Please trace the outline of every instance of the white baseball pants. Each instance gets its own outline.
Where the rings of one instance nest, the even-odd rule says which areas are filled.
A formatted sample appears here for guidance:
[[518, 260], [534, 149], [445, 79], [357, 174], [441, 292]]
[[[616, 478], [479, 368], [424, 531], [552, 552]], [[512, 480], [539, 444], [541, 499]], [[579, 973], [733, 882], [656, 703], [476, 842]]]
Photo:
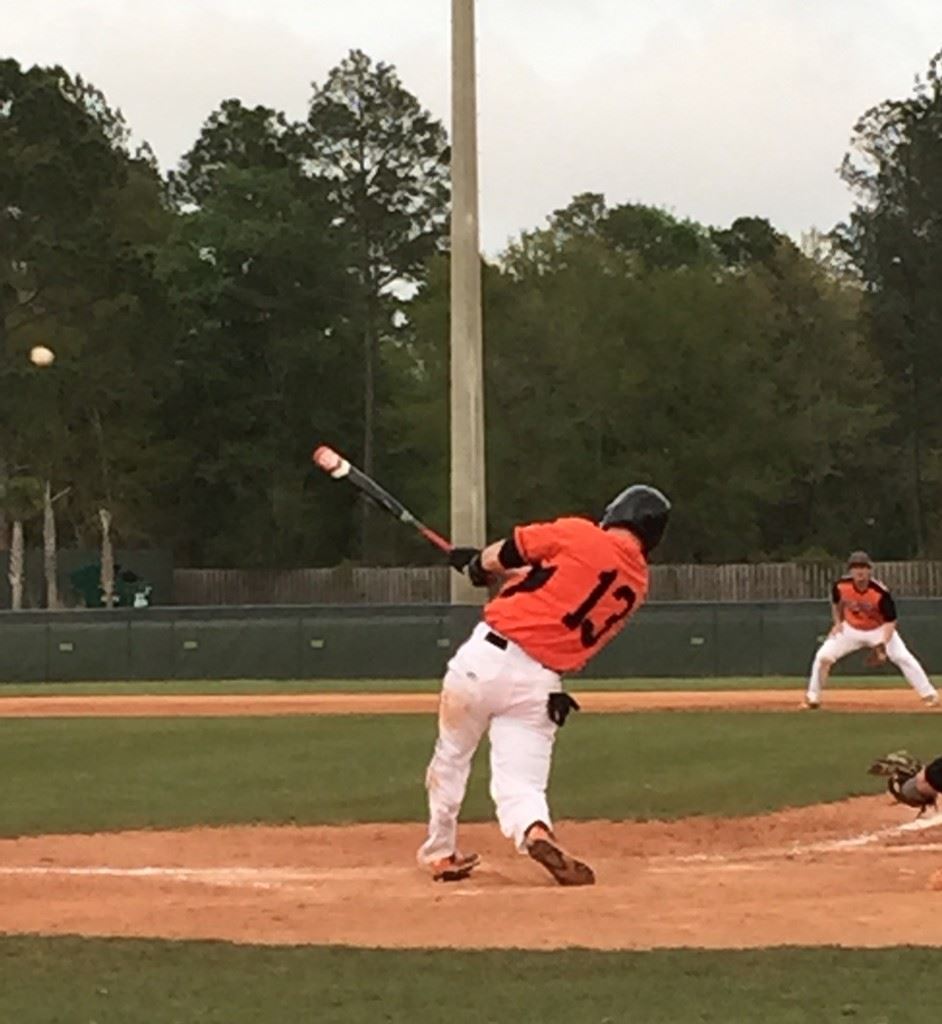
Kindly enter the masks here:
[[552, 828], [546, 794], [556, 728], [547, 715], [548, 694], [561, 689], [560, 676], [539, 664], [511, 641], [503, 651], [485, 639], [490, 628], [481, 622], [451, 660], [444, 679], [439, 712], [439, 734], [426, 777], [429, 811], [428, 838], [417, 854], [420, 863], [432, 863], [457, 851], [457, 824], [474, 755], [485, 732], [489, 733], [491, 781], [490, 790], [501, 831], [523, 852], [526, 829], [538, 821]]
[[[872, 648], [882, 643], [883, 629], [861, 630], [853, 627], [845, 622], [838, 633], [828, 637], [817, 651], [812, 667], [807, 693], [808, 701], [820, 702], [822, 685], [820, 675], [822, 661], [833, 663], [853, 652], [866, 647]], [[921, 665], [908, 648], [896, 630], [886, 646], [887, 658], [896, 665], [916, 692], [923, 698], [933, 695], [936, 691]]]

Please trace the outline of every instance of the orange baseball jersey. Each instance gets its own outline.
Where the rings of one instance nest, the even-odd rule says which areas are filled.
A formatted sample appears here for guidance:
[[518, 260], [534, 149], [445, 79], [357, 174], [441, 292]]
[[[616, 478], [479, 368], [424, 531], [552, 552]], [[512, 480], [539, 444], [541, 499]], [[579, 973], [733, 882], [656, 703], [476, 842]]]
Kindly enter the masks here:
[[525, 574], [512, 576], [485, 608], [484, 619], [493, 630], [516, 643], [533, 658], [556, 672], [574, 671], [583, 667], [594, 654], [615, 637], [646, 596], [648, 588], [648, 566], [639, 541], [633, 535], [622, 530], [605, 530], [587, 519], [563, 518], [551, 522], [517, 526], [513, 537], [520, 555], [533, 567]]
[[875, 629], [889, 622], [895, 622], [897, 618], [895, 603], [888, 589], [878, 581], [870, 580], [865, 590], [861, 591], [855, 586], [852, 577], [843, 577], [834, 584], [832, 591], [832, 603], [839, 606], [842, 619], [852, 627], [863, 630]]

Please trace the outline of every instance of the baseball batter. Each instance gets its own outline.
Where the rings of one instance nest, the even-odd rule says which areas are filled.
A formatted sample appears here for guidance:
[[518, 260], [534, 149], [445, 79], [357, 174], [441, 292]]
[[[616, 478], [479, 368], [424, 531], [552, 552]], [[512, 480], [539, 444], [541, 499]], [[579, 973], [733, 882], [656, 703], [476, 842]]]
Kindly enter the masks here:
[[482, 549], [458, 548], [451, 554], [451, 564], [479, 587], [501, 582], [500, 592], [485, 606], [483, 620], [449, 662], [442, 689], [438, 737], [426, 778], [429, 808], [428, 836], [417, 857], [439, 882], [465, 879], [480, 861], [476, 854], [461, 854], [457, 844], [457, 824], [473, 757], [485, 733], [489, 733], [491, 792], [502, 833], [553, 875], [560, 885], [591, 885], [595, 879], [592, 868], [565, 851], [555, 838], [546, 792], [556, 731], [579, 705], [561, 689], [561, 675], [580, 669], [619, 632], [645, 599], [648, 587], [648, 556], [659, 542], [667, 523], [671, 503], [654, 487], [635, 485], [622, 492], [607, 506], [600, 524], [574, 517], [516, 527], [511, 536]]
[[820, 707], [822, 691], [834, 663], [854, 651], [869, 647], [877, 664], [888, 659], [896, 665], [928, 708], [939, 705], [939, 695], [916, 658], [909, 650], [898, 632], [896, 606], [890, 591], [881, 583], [872, 578], [872, 561], [866, 552], [856, 551], [850, 556], [847, 575], [836, 582], [832, 590], [832, 627], [828, 636], [815, 655], [803, 707], [814, 710]]

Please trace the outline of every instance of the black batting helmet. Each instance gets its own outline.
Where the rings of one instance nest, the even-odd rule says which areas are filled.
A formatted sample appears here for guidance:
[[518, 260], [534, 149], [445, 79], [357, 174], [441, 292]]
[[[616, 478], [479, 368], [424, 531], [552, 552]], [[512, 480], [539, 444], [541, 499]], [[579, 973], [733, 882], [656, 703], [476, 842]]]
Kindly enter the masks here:
[[615, 526], [622, 527], [630, 531], [639, 539], [646, 554], [653, 550], [661, 539], [667, 524], [671, 507], [671, 503], [661, 491], [648, 485], [631, 485], [614, 498], [605, 509], [600, 525], [604, 528]]

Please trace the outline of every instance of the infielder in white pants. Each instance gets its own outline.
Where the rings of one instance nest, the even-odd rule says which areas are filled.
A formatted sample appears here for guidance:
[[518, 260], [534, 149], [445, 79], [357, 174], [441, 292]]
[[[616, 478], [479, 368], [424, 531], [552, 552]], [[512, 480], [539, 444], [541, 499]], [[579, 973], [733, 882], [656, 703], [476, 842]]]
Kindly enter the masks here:
[[565, 851], [556, 840], [546, 794], [556, 730], [579, 705], [562, 690], [561, 674], [578, 669], [617, 634], [645, 598], [648, 586], [647, 554], [656, 546], [666, 526], [670, 504], [660, 492], [648, 486], [632, 486], [608, 505], [600, 524], [576, 517], [518, 527], [508, 539], [483, 549], [457, 548], [450, 555], [452, 567], [465, 572], [477, 587], [503, 581], [500, 591], [484, 608], [484, 619], [450, 660], [441, 695], [438, 738], [426, 777], [429, 811], [428, 836], [417, 857], [437, 881], [461, 881], [479, 864], [478, 855], [458, 852], [458, 821], [473, 757], [485, 733], [490, 739], [491, 793], [502, 833], [564, 885], [588, 885], [596, 880], [591, 868]]
[[847, 655], [863, 648], [871, 649], [877, 662], [889, 660], [898, 667], [906, 679], [928, 707], [939, 705], [939, 695], [921, 665], [905, 644], [898, 631], [896, 606], [890, 591], [882, 584], [872, 578], [872, 562], [867, 552], [857, 551], [850, 556], [847, 574], [832, 587], [832, 627], [827, 638], [818, 650], [813, 662], [804, 705], [807, 710], [820, 708], [822, 691], [834, 663]]

